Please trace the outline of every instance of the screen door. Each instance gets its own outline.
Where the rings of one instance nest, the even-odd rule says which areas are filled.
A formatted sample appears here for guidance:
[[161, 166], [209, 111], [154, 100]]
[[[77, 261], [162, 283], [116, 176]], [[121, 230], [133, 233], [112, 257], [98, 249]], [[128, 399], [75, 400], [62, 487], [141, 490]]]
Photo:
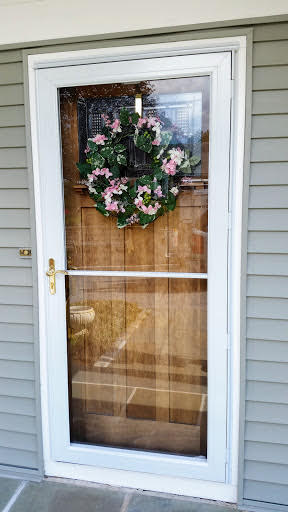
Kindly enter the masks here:
[[[106, 84], [60, 89], [60, 99], [67, 266], [67, 270], [84, 270], [79, 275], [67, 277], [67, 344], [69, 375], [71, 441], [164, 452], [206, 456], [207, 438], [207, 270], [209, 119], [210, 77], [197, 77], [146, 81], [129, 84]], [[116, 227], [115, 218], [106, 218], [96, 210], [94, 201], [89, 196], [87, 186], [82, 184], [76, 162], [86, 159], [87, 139], [95, 137], [105, 127], [105, 117], [118, 118], [122, 107], [134, 112], [140, 96], [142, 103], [142, 116], [149, 119], [156, 116], [172, 135], [168, 148], [181, 147], [189, 159], [189, 167], [179, 173], [180, 192], [175, 210], [159, 218], [144, 229], [138, 222], [121, 230]], [[147, 153], [136, 151], [132, 144], [128, 149], [128, 166], [120, 171], [130, 180], [152, 172]], [[124, 272], [122, 277], [84, 276], [87, 270]], [[158, 272], [165, 273], [165, 277], [159, 277]]]
[[[45, 266], [52, 257], [58, 270], [66, 270], [67, 276], [56, 275], [56, 294], [50, 295], [47, 282], [46, 308], [49, 340], [47, 358], [50, 375], [50, 393], [51, 427], [53, 432], [52, 451], [56, 460], [124, 469], [205, 478], [225, 479], [227, 372], [226, 350], [227, 336], [227, 252], [230, 114], [230, 55], [221, 53], [72, 66], [39, 70], [39, 132]], [[87, 141], [100, 133], [108, 116], [112, 121], [118, 117], [122, 108], [141, 113], [142, 118], [157, 117], [172, 134], [169, 147], [178, 147], [184, 152], [189, 163], [178, 175], [179, 193], [174, 210], [158, 218], [144, 229], [138, 222], [122, 229], [117, 228], [115, 218], [103, 216], [97, 209], [75, 164], [87, 160]], [[153, 171], [147, 154], [130, 144], [127, 148], [127, 165], [121, 169], [121, 176], [132, 182]]]

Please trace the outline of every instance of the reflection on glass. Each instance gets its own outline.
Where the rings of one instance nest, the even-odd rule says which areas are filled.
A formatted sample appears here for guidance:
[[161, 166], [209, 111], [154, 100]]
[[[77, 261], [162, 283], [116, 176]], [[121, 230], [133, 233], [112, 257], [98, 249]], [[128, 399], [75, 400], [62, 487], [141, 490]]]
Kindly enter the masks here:
[[206, 281], [195, 279], [162, 279], [77, 277], [67, 277], [67, 304], [71, 431], [71, 441], [147, 450], [206, 456], [207, 402], [206, 307]]
[[[210, 80], [206, 76], [200, 77], [147, 81], [130, 84], [103, 84], [60, 89], [60, 101], [67, 263], [68, 269], [124, 271], [207, 273], [208, 193], [209, 111]], [[206, 280], [190, 279], [99, 277], [76, 276], [66, 278], [71, 441], [171, 453], [207, 456], [207, 385]], [[189, 158], [189, 164], [181, 176], [181, 189], [175, 210], [153, 222], [144, 230], [138, 224], [118, 230], [114, 219], [101, 216], [80, 179], [75, 163], [85, 160], [86, 139], [94, 136], [102, 129], [102, 113], [117, 118], [122, 107], [140, 110], [143, 116], [158, 115], [173, 136], [170, 144], [184, 149]], [[127, 141], [128, 167], [123, 171], [130, 181], [139, 175], [151, 172], [149, 157]]]
[[[210, 78], [206, 76], [200, 77], [147, 81], [130, 84], [108, 84], [65, 88], [60, 90], [60, 100], [66, 231], [67, 267], [71, 269], [162, 271], [183, 272], [206, 272], [207, 250], [208, 168], [209, 133], [209, 96]], [[190, 158], [188, 166], [182, 174], [181, 192], [175, 210], [152, 224], [143, 232], [142, 228], [136, 225], [116, 234], [112, 220], [104, 218], [94, 209], [94, 204], [81, 181], [75, 162], [86, 160], [85, 150], [88, 137], [93, 137], [102, 127], [103, 121], [101, 114], [107, 114], [111, 118], [119, 116], [120, 109], [125, 106], [131, 111], [140, 105], [143, 116], [158, 115], [166, 128], [174, 134], [169, 145], [181, 147]], [[124, 172], [129, 179], [151, 172], [149, 156], [135, 147], [131, 140], [127, 147], [129, 164]], [[143, 246], [152, 256], [143, 258]], [[118, 253], [117, 259], [112, 255], [113, 251]], [[157, 258], [152, 257], [157, 251]]]

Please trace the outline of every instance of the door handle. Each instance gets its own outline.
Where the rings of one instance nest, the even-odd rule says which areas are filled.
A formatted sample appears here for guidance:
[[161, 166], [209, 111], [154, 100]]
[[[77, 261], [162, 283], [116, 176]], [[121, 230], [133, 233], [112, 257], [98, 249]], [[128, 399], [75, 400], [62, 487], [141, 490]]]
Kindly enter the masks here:
[[46, 274], [49, 278], [49, 286], [50, 294], [53, 295], [56, 293], [56, 274], [61, 274], [68, 275], [68, 272], [65, 270], [55, 270], [55, 260], [52, 258], [50, 258], [49, 261], [49, 268]]

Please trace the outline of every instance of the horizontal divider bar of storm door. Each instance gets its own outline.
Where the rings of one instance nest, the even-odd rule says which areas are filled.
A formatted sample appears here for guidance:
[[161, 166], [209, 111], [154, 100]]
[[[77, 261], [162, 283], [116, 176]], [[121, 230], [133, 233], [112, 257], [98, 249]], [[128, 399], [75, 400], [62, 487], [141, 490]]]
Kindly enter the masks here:
[[208, 279], [208, 273], [185, 273], [165, 272], [125, 271], [109, 271], [77, 270], [67, 270], [68, 276], [77, 276], [112, 277], [125, 277], [160, 278], [168, 278], [173, 279], [177, 278], [188, 279]]

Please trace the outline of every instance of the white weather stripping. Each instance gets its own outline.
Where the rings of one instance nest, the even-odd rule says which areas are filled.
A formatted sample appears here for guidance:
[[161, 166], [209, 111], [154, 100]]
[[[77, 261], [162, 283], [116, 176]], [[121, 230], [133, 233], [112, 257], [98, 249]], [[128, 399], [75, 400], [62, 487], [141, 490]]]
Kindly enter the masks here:
[[159, 278], [168, 278], [173, 279], [177, 278], [188, 279], [207, 279], [208, 275], [205, 273], [190, 273], [156, 272], [118, 271], [105, 271], [83, 270], [67, 270], [68, 276], [74, 276], [115, 277], [120, 277]]

